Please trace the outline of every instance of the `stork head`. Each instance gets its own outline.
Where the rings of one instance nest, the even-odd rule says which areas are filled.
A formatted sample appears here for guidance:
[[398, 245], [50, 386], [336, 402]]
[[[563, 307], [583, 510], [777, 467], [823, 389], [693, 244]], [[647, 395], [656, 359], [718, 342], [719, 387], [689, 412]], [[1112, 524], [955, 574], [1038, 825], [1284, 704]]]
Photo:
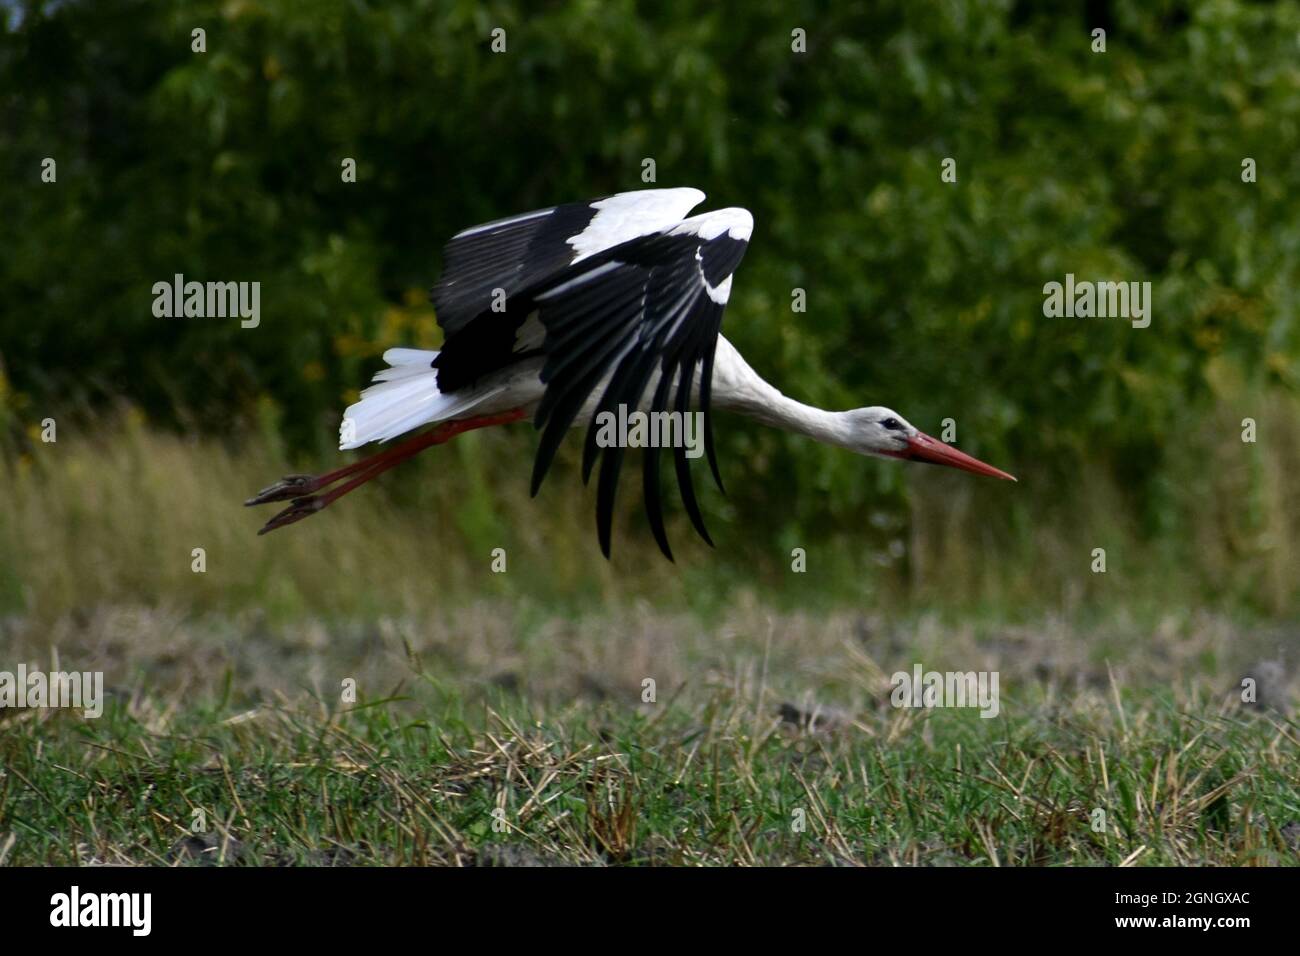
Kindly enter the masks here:
[[859, 453], [879, 457], [895, 458], [949, 466], [977, 474], [1015, 481], [1013, 476], [978, 460], [951, 446], [920, 431], [891, 409], [881, 406], [872, 406], [846, 412], [850, 428], [850, 448]]

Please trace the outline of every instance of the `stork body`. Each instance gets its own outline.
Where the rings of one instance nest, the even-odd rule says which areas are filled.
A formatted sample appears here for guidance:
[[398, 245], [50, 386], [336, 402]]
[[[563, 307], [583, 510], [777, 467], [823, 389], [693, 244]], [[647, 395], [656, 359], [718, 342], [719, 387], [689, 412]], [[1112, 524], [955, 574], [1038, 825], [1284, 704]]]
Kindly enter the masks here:
[[[723, 335], [717, 336], [711, 395], [713, 408], [742, 414], [766, 424], [796, 431], [845, 448], [849, 445], [823, 436], [846, 437], [825, 417], [840, 414], [794, 403], [761, 377], [745, 360], [739, 351]], [[533, 417], [547, 389], [542, 377], [544, 357], [524, 358], [484, 377], [478, 384], [455, 395], [455, 404], [448, 415], [430, 408], [416, 412], [422, 424], [495, 415], [521, 408], [527, 417]], [[430, 371], [439, 351], [392, 349], [383, 354], [390, 367], [376, 377], [377, 384], [399, 380], [415, 386], [415, 374], [420, 376], [414, 403], [418, 406], [435, 403], [436, 376]], [[340, 428], [342, 450], [361, 447], [369, 441], [387, 440], [412, 429], [399, 420], [397, 426], [386, 426], [382, 439], [361, 428], [376, 428], [369, 415], [382, 413], [390, 406], [368, 407], [366, 401], [376, 396], [368, 389], [361, 401], [347, 409]], [[602, 393], [608, 388], [612, 375], [607, 374], [588, 394], [569, 427], [585, 426], [599, 409]], [[641, 411], [651, 411], [651, 399], [663, 373], [655, 369], [635, 407]], [[690, 410], [700, 411], [700, 368], [693, 370]], [[797, 427], [796, 416], [806, 419], [806, 428]], [[419, 368], [419, 373], [401, 373], [405, 368]], [[412, 400], [405, 395], [402, 407]], [[391, 379], [381, 377], [396, 372]]]
[[[417, 452], [467, 430], [531, 418], [542, 433], [531, 482], [535, 495], [566, 431], [585, 425], [584, 482], [601, 459], [596, 522], [603, 552], [609, 554], [613, 503], [625, 449], [598, 445], [595, 421], [603, 411], [701, 412], [705, 454], [721, 488], [712, 438], [712, 409], [722, 409], [862, 454], [925, 461], [1010, 480], [1011, 476], [928, 436], [884, 406], [829, 412], [788, 398], [761, 377], [720, 333], [722, 315], [752, 231], [752, 216], [736, 207], [685, 218], [704, 193], [684, 188], [639, 191], [527, 213], [461, 231], [446, 246], [444, 275], [432, 295], [445, 338], [441, 351], [390, 349], [373, 385], [346, 411], [340, 428], [341, 449], [388, 441], [429, 424], [435, 427], [378, 455], [319, 477], [291, 476], [260, 492], [248, 504], [292, 499], [292, 504], [268, 522], [263, 533], [302, 519]], [[645, 448], [642, 471], [647, 514], [659, 548], [670, 558], [659, 489], [658, 448]], [[694, 493], [688, 459], [680, 446], [671, 450], [683, 502], [699, 534], [711, 544]]]

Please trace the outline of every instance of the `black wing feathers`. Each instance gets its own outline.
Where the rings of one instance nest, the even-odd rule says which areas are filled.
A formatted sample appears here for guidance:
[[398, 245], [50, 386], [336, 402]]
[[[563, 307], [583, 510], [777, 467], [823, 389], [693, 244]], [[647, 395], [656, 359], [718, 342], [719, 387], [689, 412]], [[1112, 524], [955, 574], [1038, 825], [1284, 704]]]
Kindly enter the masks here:
[[[597, 520], [601, 549], [608, 557], [615, 495], [626, 449], [619, 442], [601, 448], [597, 423], [601, 412], [648, 411], [653, 427], [657, 412], [676, 411], [684, 430], [698, 373], [705, 454], [720, 489], [722, 484], [714, 450], [710, 404], [714, 355], [731, 277], [746, 252], [752, 219], [742, 210], [727, 210], [683, 221], [681, 217], [704, 197], [696, 189], [625, 194], [538, 210], [468, 229], [453, 237], [445, 248], [443, 278], [431, 293], [445, 341], [435, 362], [441, 391], [454, 391], [538, 351], [546, 357], [541, 377], [546, 387], [534, 417], [541, 434], [533, 468], [532, 491], [536, 494], [567, 431], [585, 410], [590, 415], [583, 450], [583, 481], [588, 482], [598, 459]], [[642, 474], [648, 522], [661, 551], [672, 560], [664, 523], [659, 475], [660, 448], [653, 439], [644, 450]], [[684, 508], [701, 537], [712, 545], [694, 491], [685, 444], [678, 440], [671, 451]], [[518, 335], [534, 311], [546, 332], [540, 350]], [[496, 297], [506, 296], [505, 312], [493, 311]], [[592, 224], [599, 212], [609, 217]]]
[[[592, 201], [568, 204], [527, 213], [468, 229], [454, 236], [445, 246], [443, 277], [431, 292], [438, 322], [444, 331], [444, 345], [432, 366], [438, 369], [438, 386], [444, 393], [458, 390], [524, 356], [514, 351], [515, 338], [530, 309], [528, 293], [537, 285], [569, 268], [577, 254], [569, 240], [589, 226], [597, 211]], [[505, 295], [506, 312], [492, 311], [500, 295]]]
[[569, 240], [588, 226], [598, 211], [591, 202], [578, 202], [527, 213], [466, 230], [451, 239], [444, 249], [443, 278], [431, 293], [439, 325], [449, 339], [485, 312], [497, 289], [501, 289], [508, 299], [567, 268], [576, 254]]
[[[594, 406], [584, 443], [583, 476], [587, 481], [598, 457], [602, 461], [597, 488], [597, 523], [602, 552], [608, 557], [616, 489], [626, 449], [617, 445], [601, 448], [598, 439], [600, 413], [639, 409], [656, 371], [659, 376], [646, 410], [651, 413], [673, 411], [688, 415], [696, 371], [704, 373], [700, 394], [706, 450], [716, 478], [718, 469], [711, 445], [709, 380], [726, 297], [719, 289], [739, 264], [748, 243], [724, 233], [707, 240], [686, 229], [636, 238], [590, 258], [535, 291], [533, 298], [546, 333], [542, 379], [547, 388], [535, 419], [542, 433], [533, 474], [533, 493], [540, 487], [564, 436], [602, 381], [608, 381]], [[658, 470], [659, 450], [653, 443], [644, 450], [643, 483], [650, 528], [663, 554], [672, 558], [664, 526]], [[678, 442], [672, 451], [683, 504], [701, 537], [712, 545], [694, 492], [685, 448]]]

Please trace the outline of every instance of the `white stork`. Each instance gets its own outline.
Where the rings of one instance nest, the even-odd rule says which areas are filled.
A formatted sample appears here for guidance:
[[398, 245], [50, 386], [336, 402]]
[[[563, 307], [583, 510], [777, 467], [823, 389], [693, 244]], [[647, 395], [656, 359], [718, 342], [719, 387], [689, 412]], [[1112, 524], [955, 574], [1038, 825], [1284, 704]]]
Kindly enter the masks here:
[[[588, 424], [583, 460], [584, 483], [600, 456], [596, 522], [602, 552], [609, 557], [612, 508], [625, 448], [598, 446], [595, 422], [600, 412], [701, 412], [704, 446], [714, 478], [722, 488], [712, 440], [711, 409], [730, 411], [861, 454], [941, 464], [1005, 480], [1015, 478], [919, 431], [891, 409], [879, 406], [829, 412], [788, 398], [758, 375], [719, 331], [734, 277], [751, 237], [752, 217], [746, 209], [729, 208], [685, 218], [705, 197], [693, 187], [636, 191], [539, 210], [466, 229], [452, 237], [445, 250], [445, 273], [431, 294], [445, 341], [440, 352], [395, 348], [383, 353], [388, 365], [345, 413], [340, 431], [342, 450], [391, 439], [431, 423], [437, 426], [381, 453], [320, 476], [288, 476], [249, 499], [246, 505], [292, 500], [258, 532], [262, 534], [314, 514], [355, 488], [422, 450], [466, 431], [531, 418], [542, 433], [531, 477], [535, 496], [564, 435], [574, 425]], [[656, 446], [643, 451], [644, 496], [650, 527], [663, 554], [672, 559], [663, 521]], [[682, 501], [698, 533], [711, 545], [698, 505], [684, 448], [672, 449]]]

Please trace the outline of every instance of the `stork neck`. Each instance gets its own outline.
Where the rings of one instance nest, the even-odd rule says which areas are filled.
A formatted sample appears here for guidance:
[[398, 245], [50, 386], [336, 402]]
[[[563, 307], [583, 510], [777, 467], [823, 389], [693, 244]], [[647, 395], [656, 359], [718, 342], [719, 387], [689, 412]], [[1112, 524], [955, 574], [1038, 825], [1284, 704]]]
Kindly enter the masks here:
[[807, 436], [821, 443], [846, 448], [852, 448], [850, 429], [844, 412], [826, 410], [791, 399], [769, 384], [764, 382], [768, 392], [763, 403], [743, 409], [751, 417], [765, 424]]
[[753, 370], [736, 349], [725, 337], [719, 335], [712, 384], [713, 401], [717, 407], [742, 414], [764, 424], [805, 435], [823, 443], [854, 450], [853, 430], [847, 413], [824, 410], [787, 397]]
[[846, 413], [823, 410], [787, 397], [753, 370], [734, 347], [723, 338], [719, 337], [717, 362], [713, 382], [713, 395], [717, 407], [737, 412], [764, 424], [805, 435], [823, 443], [852, 449], [851, 430]]

